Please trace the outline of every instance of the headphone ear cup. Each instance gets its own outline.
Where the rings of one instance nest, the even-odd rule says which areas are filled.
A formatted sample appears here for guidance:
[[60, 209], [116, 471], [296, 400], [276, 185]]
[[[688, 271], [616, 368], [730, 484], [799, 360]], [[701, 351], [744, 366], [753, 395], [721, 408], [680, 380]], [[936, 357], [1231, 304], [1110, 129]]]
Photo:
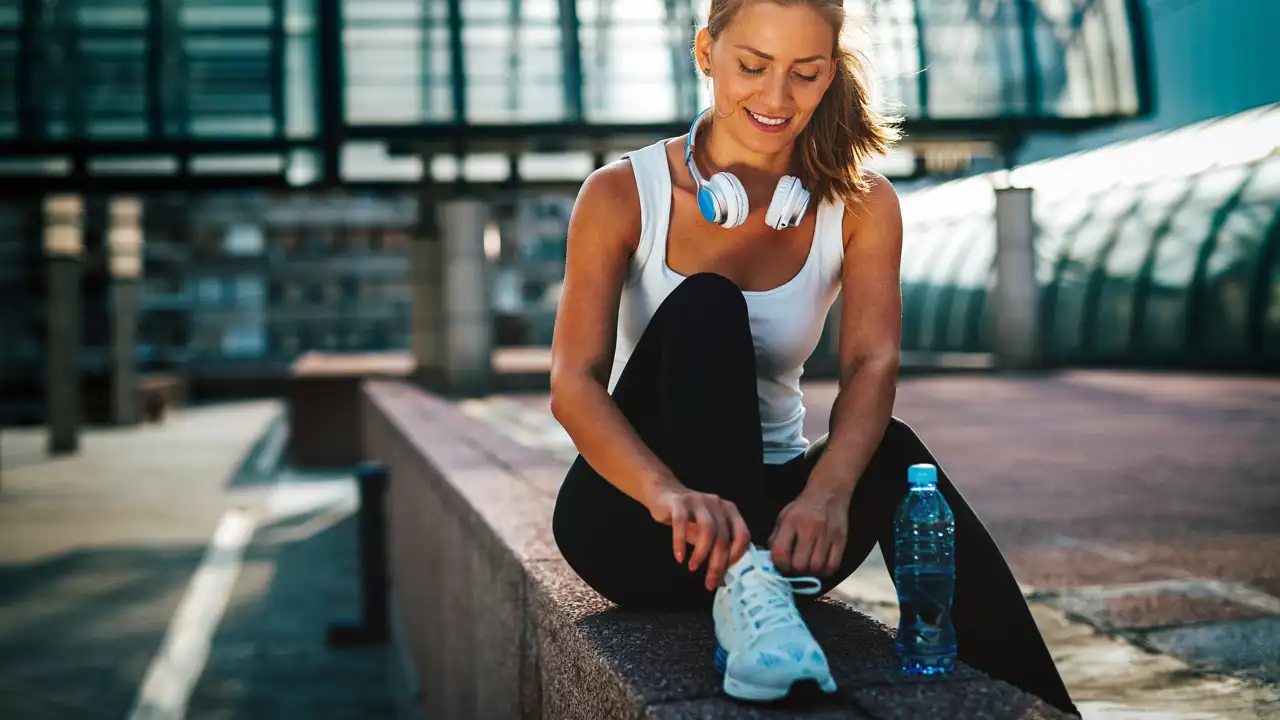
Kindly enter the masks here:
[[709, 184], [698, 189], [697, 196], [697, 200], [700, 212], [706, 221], [718, 224], [722, 221], [724, 213], [723, 214], [724, 203], [720, 201], [716, 193]]
[[740, 181], [731, 173], [723, 172], [717, 174], [711, 178], [711, 186], [716, 187], [725, 200], [724, 207], [724, 215], [722, 225], [726, 228], [736, 227], [744, 222], [748, 213], [748, 202], [745, 190]]
[[793, 176], [783, 176], [775, 189], [767, 214], [765, 223], [776, 230], [780, 230], [797, 225], [801, 222], [809, 203], [810, 195], [797, 178]]
[[717, 200], [721, 201], [721, 218], [719, 222], [727, 228], [734, 228], [741, 224], [746, 218], [746, 191], [742, 187], [742, 183], [731, 173], [715, 173], [707, 184], [716, 195]]
[[766, 213], [765, 223], [777, 231], [787, 227], [785, 211], [796, 180], [791, 176], [783, 176], [776, 186]]

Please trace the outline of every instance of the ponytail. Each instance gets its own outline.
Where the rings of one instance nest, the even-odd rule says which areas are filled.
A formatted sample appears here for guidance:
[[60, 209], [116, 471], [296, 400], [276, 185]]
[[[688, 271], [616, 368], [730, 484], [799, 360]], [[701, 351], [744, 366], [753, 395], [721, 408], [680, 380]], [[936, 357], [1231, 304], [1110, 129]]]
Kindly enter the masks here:
[[835, 76], [812, 117], [798, 139], [805, 182], [813, 197], [824, 202], [839, 199], [847, 205], [856, 204], [871, 187], [865, 169], [866, 163], [875, 156], [885, 154], [899, 138], [898, 119], [878, 113], [871, 106], [870, 89], [863, 57], [838, 43], [834, 54]]

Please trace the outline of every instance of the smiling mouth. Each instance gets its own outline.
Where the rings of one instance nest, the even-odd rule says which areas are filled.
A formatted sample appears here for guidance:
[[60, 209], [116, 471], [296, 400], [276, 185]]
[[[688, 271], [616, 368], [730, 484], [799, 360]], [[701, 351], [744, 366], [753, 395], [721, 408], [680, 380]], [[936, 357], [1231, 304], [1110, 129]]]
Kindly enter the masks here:
[[788, 123], [791, 118], [779, 118], [760, 114], [747, 109], [747, 113], [756, 121], [761, 124], [770, 127], [779, 127]]

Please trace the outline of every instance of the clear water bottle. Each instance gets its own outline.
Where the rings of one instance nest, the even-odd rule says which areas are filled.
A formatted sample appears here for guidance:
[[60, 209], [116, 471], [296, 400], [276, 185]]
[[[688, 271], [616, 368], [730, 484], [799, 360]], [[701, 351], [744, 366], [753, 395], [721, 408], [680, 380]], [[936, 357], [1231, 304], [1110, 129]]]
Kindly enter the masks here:
[[896, 647], [903, 672], [914, 675], [937, 675], [949, 672], [955, 668], [957, 645], [951, 614], [955, 575], [954, 530], [954, 515], [937, 487], [937, 469], [933, 465], [919, 464], [908, 468], [909, 491], [899, 507], [895, 517], [895, 557], [894, 576], [901, 612]]

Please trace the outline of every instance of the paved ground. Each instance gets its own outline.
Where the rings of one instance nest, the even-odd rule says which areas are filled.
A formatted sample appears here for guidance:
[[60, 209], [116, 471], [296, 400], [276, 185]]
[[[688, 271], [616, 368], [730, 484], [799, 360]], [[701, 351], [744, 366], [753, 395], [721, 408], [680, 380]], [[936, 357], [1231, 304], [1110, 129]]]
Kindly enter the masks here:
[[[43, 432], [7, 429], [0, 444], [3, 479], [0, 508], [0, 719], [182, 717], [154, 711], [185, 705], [190, 718], [370, 718], [390, 715], [393, 675], [387, 650], [329, 651], [323, 646], [326, 623], [357, 612], [353, 486], [350, 478], [300, 475], [276, 468], [283, 436], [277, 403], [247, 403], [175, 413], [164, 426], [86, 433], [82, 453], [66, 459], [45, 459]], [[210, 551], [215, 533], [223, 543]]]
[[[322, 641], [327, 622], [356, 614], [354, 494], [349, 477], [297, 474], [276, 466], [283, 435], [276, 403], [246, 403], [177, 413], [165, 426], [88, 433], [79, 456], [46, 460], [41, 432], [5, 430], [0, 446], [0, 718], [141, 718], [139, 698], [173, 706], [170, 690], [186, 679], [185, 714], [200, 718], [373, 718], [391, 715], [396, 679], [388, 650], [328, 651]], [[897, 411], [919, 430], [1005, 549], [1076, 698], [1091, 718], [1280, 718], [1280, 486], [1280, 381], [1072, 373], [1041, 379], [958, 377], [905, 380]], [[546, 396], [522, 394], [469, 402], [465, 406], [523, 441], [569, 459], [573, 448], [546, 409]], [[890, 581], [872, 561], [839, 591], [892, 625], [896, 606]], [[820, 383], [807, 387], [812, 435], [821, 433], [834, 387]]]
[[[907, 379], [901, 385], [895, 413], [915, 427], [999, 541], [1022, 584], [1072, 690], [1090, 717], [1252, 718], [1280, 716], [1280, 460], [1280, 380], [1088, 372], [1075, 372], [1040, 378], [961, 376]], [[465, 403], [468, 411], [492, 421], [523, 442], [571, 459], [573, 445], [547, 412], [545, 395], [513, 395]], [[872, 560], [842, 591], [892, 624], [897, 610], [891, 583], [875, 552]], [[817, 382], [806, 387], [807, 433], [814, 438], [825, 430], [835, 385]]]

